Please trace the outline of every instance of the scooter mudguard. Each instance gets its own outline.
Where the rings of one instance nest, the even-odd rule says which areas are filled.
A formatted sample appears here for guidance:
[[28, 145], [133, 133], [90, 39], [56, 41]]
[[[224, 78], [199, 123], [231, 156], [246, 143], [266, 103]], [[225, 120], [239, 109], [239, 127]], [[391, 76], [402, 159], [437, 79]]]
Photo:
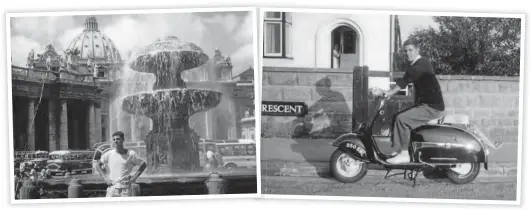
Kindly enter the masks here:
[[412, 137], [411, 145], [416, 161], [431, 163], [452, 163], [475, 162], [486, 163], [487, 157], [483, 146], [477, 138], [466, 130], [447, 125], [424, 125], [412, 131]]
[[354, 133], [348, 133], [350, 134], [346, 134], [342, 135], [335, 140], [332, 145], [351, 155], [356, 159], [360, 161], [366, 162], [370, 162], [367, 156], [367, 153], [364, 145], [361, 140], [361, 138], [358, 134]]

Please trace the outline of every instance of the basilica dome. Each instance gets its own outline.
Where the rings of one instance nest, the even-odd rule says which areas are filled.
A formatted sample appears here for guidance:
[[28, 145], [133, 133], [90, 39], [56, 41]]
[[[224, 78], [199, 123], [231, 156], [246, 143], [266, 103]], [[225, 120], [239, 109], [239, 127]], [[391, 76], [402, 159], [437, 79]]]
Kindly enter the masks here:
[[101, 32], [99, 30], [97, 21], [95, 17], [88, 17], [85, 22], [85, 28], [83, 32], [79, 35], [75, 37], [69, 45], [67, 51], [73, 52], [77, 51], [79, 53], [78, 55], [81, 62], [86, 61], [91, 57], [95, 63], [112, 63], [122, 61], [118, 50], [115, 46], [112, 40], [107, 36]]

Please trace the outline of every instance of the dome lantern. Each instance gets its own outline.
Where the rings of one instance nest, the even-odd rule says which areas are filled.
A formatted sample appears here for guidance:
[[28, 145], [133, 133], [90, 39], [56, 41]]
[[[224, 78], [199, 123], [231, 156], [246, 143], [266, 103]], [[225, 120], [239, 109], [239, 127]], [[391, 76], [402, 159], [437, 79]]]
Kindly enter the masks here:
[[88, 17], [85, 22], [85, 31], [99, 31], [98, 28], [98, 24], [96, 18], [93, 16], [89, 17]]

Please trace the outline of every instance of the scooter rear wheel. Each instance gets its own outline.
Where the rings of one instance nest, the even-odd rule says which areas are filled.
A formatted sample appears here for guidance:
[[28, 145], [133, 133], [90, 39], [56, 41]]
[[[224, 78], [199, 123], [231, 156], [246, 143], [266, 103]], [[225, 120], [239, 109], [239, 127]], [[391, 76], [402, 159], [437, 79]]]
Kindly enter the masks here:
[[346, 183], [354, 183], [360, 180], [367, 174], [368, 168], [367, 163], [359, 161], [352, 157], [350, 154], [346, 153], [340, 149], [337, 149], [332, 155], [330, 161], [330, 167], [333, 178], [334, 177], [341, 182]]
[[447, 176], [449, 180], [456, 184], [466, 184], [473, 181], [478, 175], [480, 171], [480, 164], [476, 162], [473, 163], [467, 163], [463, 164], [468, 170], [469, 168], [468, 173], [458, 173], [450, 169], [447, 170]]

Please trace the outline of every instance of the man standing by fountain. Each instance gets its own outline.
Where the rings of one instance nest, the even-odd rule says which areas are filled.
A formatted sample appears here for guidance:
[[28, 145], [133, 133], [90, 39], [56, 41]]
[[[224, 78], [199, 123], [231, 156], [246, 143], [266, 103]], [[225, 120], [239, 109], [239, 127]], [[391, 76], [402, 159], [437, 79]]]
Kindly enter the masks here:
[[[112, 134], [112, 139], [113, 149], [103, 154], [99, 161], [94, 162], [94, 167], [107, 183], [109, 185], [107, 192], [106, 197], [125, 197], [132, 196], [132, 185], [136, 180], [144, 171], [147, 165], [145, 160], [141, 159], [137, 152], [131, 150], [125, 149], [123, 145], [124, 141], [124, 132], [119, 131]], [[131, 177], [131, 172], [135, 166], [140, 166], [136, 173]], [[104, 165], [109, 175], [107, 178], [103, 172], [102, 165]]]

